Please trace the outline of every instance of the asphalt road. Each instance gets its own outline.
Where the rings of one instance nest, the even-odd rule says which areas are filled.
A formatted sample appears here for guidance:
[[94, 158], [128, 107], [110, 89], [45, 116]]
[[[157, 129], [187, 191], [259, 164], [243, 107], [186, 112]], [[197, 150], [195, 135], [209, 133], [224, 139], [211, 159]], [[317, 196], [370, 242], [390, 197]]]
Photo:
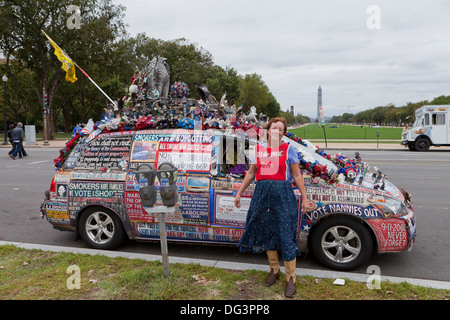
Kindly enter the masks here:
[[[450, 151], [435, 151], [422, 153], [406, 151], [381, 151], [361, 150], [362, 159], [375, 165], [395, 184], [402, 187], [413, 195], [414, 209], [417, 220], [417, 238], [412, 251], [393, 254], [374, 255], [366, 265], [353, 272], [366, 274], [368, 265], [376, 265], [380, 267], [381, 275], [445, 281], [450, 281], [450, 160]], [[73, 233], [54, 230], [48, 222], [40, 217], [39, 208], [44, 195], [44, 190], [48, 189], [54, 173], [53, 160], [59, 153], [58, 149], [48, 148], [28, 148], [29, 157], [18, 160], [13, 160], [7, 156], [7, 149], [2, 148], [0, 158], [0, 240], [8, 241], [88, 248], [81, 240], [75, 240]], [[260, 264], [268, 264], [265, 255], [240, 253], [236, 247], [220, 246], [190, 245], [178, 243], [169, 243], [169, 256], [174, 256]], [[139, 253], [161, 254], [159, 242], [143, 243], [128, 241], [118, 250]], [[322, 269], [309, 254], [297, 259], [297, 268]], [[344, 154], [352, 156], [355, 151], [345, 150]], [[328, 150], [329, 154], [338, 150]]]

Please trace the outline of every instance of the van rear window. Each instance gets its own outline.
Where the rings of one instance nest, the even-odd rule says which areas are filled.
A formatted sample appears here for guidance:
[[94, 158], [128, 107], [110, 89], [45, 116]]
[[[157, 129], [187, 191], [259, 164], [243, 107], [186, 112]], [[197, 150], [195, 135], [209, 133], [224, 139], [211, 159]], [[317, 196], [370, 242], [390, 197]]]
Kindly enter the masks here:
[[78, 142], [71, 152], [62, 166], [63, 169], [73, 169], [74, 166], [77, 161], [81, 155], [81, 154], [86, 146], [86, 142], [88, 138], [86, 135], [85, 137], [81, 137], [78, 141]]
[[128, 135], [124, 136], [113, 136], [99, 137], [90, 141], [86, 146], [75, 164], [74, 169], [79, 170], [85, 169], [88, 170], [103, 170], [107, 169], [124, 171], [124, 166], [127, 166], [133, 135]]

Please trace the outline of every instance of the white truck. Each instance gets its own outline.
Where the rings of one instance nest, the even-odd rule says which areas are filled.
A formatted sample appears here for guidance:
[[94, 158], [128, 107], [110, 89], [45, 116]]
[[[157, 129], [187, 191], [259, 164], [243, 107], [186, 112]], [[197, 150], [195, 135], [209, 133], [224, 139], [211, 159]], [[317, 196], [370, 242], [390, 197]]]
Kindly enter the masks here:
[[426, 105], [416, 110], [415, 115], [415, 121], [413, 127], [407, 130], [402, 133], [402, 145], [406, 146], [413, 151], [427, 151], [432, 146], [450, 146], [450, 105]]

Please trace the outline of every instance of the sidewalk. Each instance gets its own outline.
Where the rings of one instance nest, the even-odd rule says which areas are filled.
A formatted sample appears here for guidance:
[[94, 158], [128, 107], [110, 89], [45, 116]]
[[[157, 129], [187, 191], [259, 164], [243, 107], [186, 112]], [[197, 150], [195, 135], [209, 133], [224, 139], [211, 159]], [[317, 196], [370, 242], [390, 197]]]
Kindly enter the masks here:
[[[65, 147], [66, 143], [69, 140], [56, 139], [54, 140], [50, 140], [48, 141], [48, 145], [44, 145], [44, 143], [42, 140], [38, 140], [35, 145], [27, 145], [25, 141], [24, 144], [24, 148], [57, 148], [61, 149], [61, 148]], [[0, 144], [0, 147], [3, 148], [12, 148], [10, 144], [9, 143], [6, 145]]]

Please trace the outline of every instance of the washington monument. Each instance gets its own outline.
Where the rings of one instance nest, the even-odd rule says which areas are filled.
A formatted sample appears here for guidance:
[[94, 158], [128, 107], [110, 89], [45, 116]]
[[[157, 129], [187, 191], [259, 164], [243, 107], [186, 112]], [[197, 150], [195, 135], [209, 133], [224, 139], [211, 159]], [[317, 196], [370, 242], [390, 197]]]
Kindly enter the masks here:
[[321, 86], [319, 86], [318, 91], [318, 95], [317, 112], [317, 123], [320, 124], [322, 109], [322, 90]]

